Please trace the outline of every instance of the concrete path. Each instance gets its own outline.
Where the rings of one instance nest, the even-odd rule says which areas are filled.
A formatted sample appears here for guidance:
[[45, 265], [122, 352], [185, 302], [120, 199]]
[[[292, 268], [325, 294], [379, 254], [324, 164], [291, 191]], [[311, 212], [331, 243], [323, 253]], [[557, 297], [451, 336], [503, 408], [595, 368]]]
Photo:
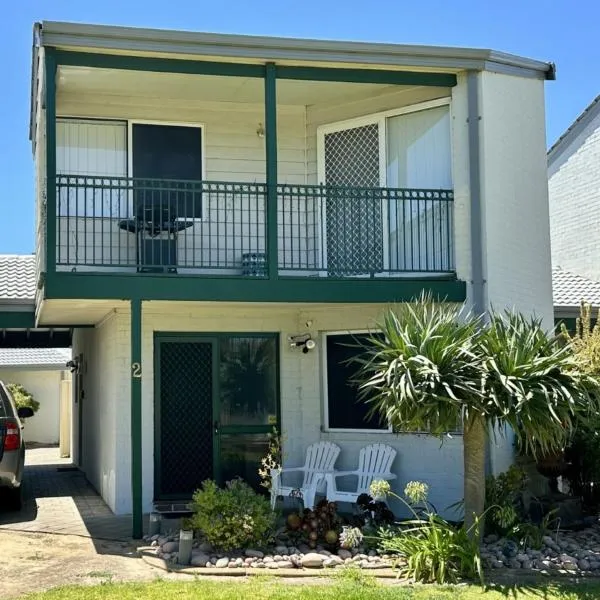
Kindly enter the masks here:
[[115, 516], [101, 498], [89, 484], [81, 472], [71, 464], [70, 460], [60, 458], [57, 447], [29, 448], [26, 453], [26, 465], [23, 484], [24, 509], [15, 513], [0, 511], [0, 530], [25, 531], [43, 533], [58, 533], [110, 540], [129, 540], [131, 530], [131, 518], [127, 516]]

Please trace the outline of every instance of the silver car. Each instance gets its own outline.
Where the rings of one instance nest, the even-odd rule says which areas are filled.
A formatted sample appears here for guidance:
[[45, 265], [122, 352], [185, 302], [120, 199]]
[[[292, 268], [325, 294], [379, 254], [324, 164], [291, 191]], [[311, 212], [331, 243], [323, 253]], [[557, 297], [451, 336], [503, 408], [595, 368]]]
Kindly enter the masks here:
[[23, 425], [21, 420], [33, 416], [33, 410], [28, 407], [17, 408], [11, 394], [0, 380], [0, 500], [5, 507], [14, 510], [20, 510], [22, 503], [21, 483], [24, 468], [25, 444], [23, 437]]

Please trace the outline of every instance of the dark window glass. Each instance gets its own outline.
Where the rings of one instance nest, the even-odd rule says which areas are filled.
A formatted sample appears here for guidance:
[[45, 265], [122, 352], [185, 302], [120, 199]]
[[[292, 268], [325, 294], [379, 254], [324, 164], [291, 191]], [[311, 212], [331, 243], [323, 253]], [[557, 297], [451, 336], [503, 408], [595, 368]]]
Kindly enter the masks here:
[[222, 339], [220, 346], [220, 400], [221, 404], [220, 419], [221, 426], [236, 425], [252, 426], [263, 425], [277, 425], [277, 339], [273, 337], [254, 337], [227, 337]]
[[370, 405], [358, 397], [358, 387], [353, 381], [358, 367], [356, 363], [347, 362], [352, 358], [365, 351], [358, 345], [366, 343], [366, 335], [327, 335], [326, 340], [327, 368], [328, 428], [333, 429], [388, 429], [377, 416], [369, 417]]
[[[176, 218], [193, 218], [202, 216], [201, 182], [202, 178], [202, 132], [200, 128], [192, 127], [145, 124], [134, 124], [132, 130], [132, 155], [133, 177], [137, 179], [135, 201], [137, 213], [147, 212], [153, 209], [157, 214], [164, 213], [168, 222]], [[171, 180], [163, 183], [143, 181], [156, 179]]]

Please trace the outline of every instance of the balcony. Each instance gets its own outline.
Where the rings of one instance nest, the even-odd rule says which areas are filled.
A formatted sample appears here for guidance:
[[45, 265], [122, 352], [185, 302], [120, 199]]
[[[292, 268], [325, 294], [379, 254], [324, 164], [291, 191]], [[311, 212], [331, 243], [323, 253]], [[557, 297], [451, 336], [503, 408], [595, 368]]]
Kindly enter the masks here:
[[[454, 270], [453, 191], [448, 189], [439, 190], [320, 185], [277, 185], [277, 249], [270, 247], [266, 184], [258, 183], [175, 180], [61, 174], [56, 176], [56, 271], [213, 276], [244, 278], [270, 278], [269, 265], [276, 265], [278, 277], [315, 278], [402, 278], [452, 274]], [[276, 252], [277, 260], [271, 260], [270, 252]]]

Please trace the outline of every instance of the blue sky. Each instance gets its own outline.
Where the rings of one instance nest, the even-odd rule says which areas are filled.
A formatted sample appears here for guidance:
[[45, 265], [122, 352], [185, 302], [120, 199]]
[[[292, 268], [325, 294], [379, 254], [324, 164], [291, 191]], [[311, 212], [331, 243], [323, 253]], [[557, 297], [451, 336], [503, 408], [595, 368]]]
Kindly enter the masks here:
[[600, 91], [600, 47], [597, 30], [600, 19], [600, 3], [592, 0], [507, 0], [496, 2], [481, 0], [370, 0], [306, 0], [293, 2], [250, 0], [241, 1], [171, 0], [4, 0], [0, 23], [0, 66], [3, 84], [0, 96], [0, 112], [3, 116], [0, 137], [0, 253], [28, 253], [34, 250], [34, 192], [31, 151], [28, 137], [30, 62], [33, 21], [56, 20], [219, 32], [446, 45], [485, 47], [556, 62], [558, 81], [547, 83], [546, 91], [548, 144], [552, 143]]

